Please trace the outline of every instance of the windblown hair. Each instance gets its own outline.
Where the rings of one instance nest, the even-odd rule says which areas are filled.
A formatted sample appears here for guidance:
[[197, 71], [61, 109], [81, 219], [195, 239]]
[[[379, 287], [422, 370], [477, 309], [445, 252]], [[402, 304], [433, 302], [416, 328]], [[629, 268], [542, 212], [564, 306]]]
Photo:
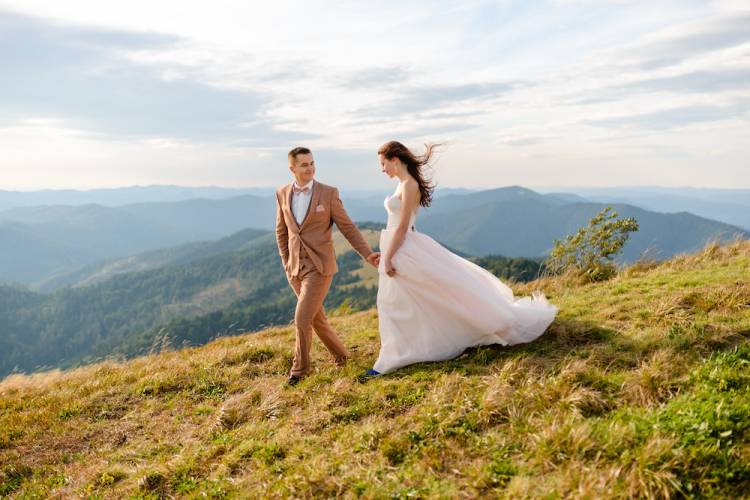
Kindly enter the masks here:
[[420, 192], [420, 205], [424, 207], [429, 207], [432, 200], [432, 195], [435, 187], [431, 180], [425, 177], [424, 171], [424, 167], [429, 165], [437, 148], [442, 145], [428, 143], [424, 154], [417, 156], [405, 146], [397, 141], [389, 141], [381, 146], [378, 150], [378, 154], [382, 154], [386, 159], [391, 160], [396, 156], [405, 165], [409, 174], [417, 181]]
[[309, 148], [303, 147], [296, 147], [289, 151], [288, 156], [289, 161], [292, 162], [296, 161], [296, 157], [301, 154], [311, 154], [311, 150]]

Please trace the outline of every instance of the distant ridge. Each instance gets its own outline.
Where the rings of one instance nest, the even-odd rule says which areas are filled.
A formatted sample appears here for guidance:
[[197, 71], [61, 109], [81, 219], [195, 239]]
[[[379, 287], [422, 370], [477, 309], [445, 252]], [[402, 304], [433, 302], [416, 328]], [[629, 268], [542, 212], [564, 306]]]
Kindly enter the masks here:
[[55, 276], [34, 284], [34, 288], [43, 292], [51, 292], [57, 289], [69, 286], [89, 286], [108, 279], [117, 274], [144, 271], [170, 265], [182, 265], [220, 254], [250, 248], [254, 245], [269, 241], [270, 232], [256, 229], [245, 229], [220, 240], [189, 243], [179, 246], [155, 250], [107, 262], [91, 264], [75, 271]]
[[[75, 271], [84, 266], [195, 242], [221, 239], [244, 229], [273, 230], [275, 215], [275, 197], [245, 194], [224, 199], [197, 199], [160, 203], [139, 203], [113, 207], [91, 204], [75, 206], [51, 205], [10, 209], [0, 213], [0, 232], [3, 236], [3, 247], [0, 251], [0, 283], [45, 284], [50, 280]], [[608, 204], [586, 201], [575, 195], [560, 193], [542, 194], [519, 185], [474, 192], [447, 193], [435, 197], [432, 207], [421, 209], [417, 223], [418, 229], [460, 251], [473, 255], [499, 254], [507, 256], [538, 257], [549, 251], [554, 239], [564, 237], [587, 223], [589, 218]], [[661, 258], [697, 249], [711, 239], [725, 241], [735, 236], [747, 239], [749, 232], [741, 228], [687, 213], [667, 214], [644, 209], [630, 204], [614, 203], [623, 216], [636, 216], [642, 228], [625, 247], [624, 260], [636, 260], [645, 250], [653, 251]], [[369, 194], [344, 199], [347, 210], [355, 221], [385, 222], [384, 196]]]

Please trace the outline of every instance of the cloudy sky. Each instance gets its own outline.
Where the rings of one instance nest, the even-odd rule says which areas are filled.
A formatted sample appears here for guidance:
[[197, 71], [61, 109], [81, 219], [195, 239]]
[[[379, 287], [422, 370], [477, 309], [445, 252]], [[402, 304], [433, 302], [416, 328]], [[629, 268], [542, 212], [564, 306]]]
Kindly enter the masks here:
[[296, 145], [307, 145], [315, 151], [321, 180], [344, 187], [370, 188], [391, 185], [379, 170], [375, 150], [391, 137], [419, 150], [425, 141], [447, 142], [433, 175], [442, 187], [648, 185], [750, 188], [750, 3], [746, 0], [688, 0], [410, 1], [181, 1], [0, 0], [0, 189], [86, 188], [158, 184], [238, 186], [269, 186], [287, 182], [286, 151]]

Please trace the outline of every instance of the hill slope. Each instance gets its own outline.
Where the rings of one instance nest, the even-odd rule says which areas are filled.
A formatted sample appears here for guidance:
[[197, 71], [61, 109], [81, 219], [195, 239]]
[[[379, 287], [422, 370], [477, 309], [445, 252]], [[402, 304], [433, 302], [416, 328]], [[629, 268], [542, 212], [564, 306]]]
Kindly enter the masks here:
[[34, 284], [34, 289], [43, 292], [50, 292], [69, 286], [78, 287], [87, 286], [104, 281], [115, 275], [131, 272], [137, 272], [172, 265], [181, 265], [229, 252], [250, 248], [269, 239], [270, 232], [256, 229], [246, 229], [219, 240], [188, 243], [174, 247], [163, 248], [123, 258], [87, 265], [73, 271], [50, 277]]
[[[98, 205], [22, 207], [0, 212], [0, 234], [4, 235], [2, 251], [0, 255], [0, 283], [35, 283], [72, 271], [84, 265], [193, 242], [222, 238], [249, 227], [269, 230], [273, 228], [274, 210], [273, 198], [245, 195], [225, 200], [196, 199], [176, 202], [134, 204], [117, 207], [107, 207]], [[35, 245], [40, 240], [44, 245]]]
[[277, 328], [251, 335], [219, 339], [205, 346], [147, 356], [123, 364], [106, 362], [68, 372], [9, 377], [0, 384], [0, 493], [19, 497], [52, 496], [95, 496], [107, 498], [207, 497], [335, 496], [375, 498], [436, 497], [604, 497], [743, 496], [750, 483], [750, 286], [750, 242], [711, 248], [652, 267], [633, 267], [611, 282], [573, 288], [556, 279], [524, 285], [523, 293], [540, 285], [562, 311], [543, 338], [525, 346], [474, 348], [454, 361], [416, 365], [364, 383], [357, 376], [374, 361], [378, 348], [375, 311], [332, 318], [354, 355], [349, 365], [338, 371], [316, 341], [313, 374], [294, 388], [283, 387], [293, 345], [292, 328]]
[[[466, 209], [458, 206], [456, 211], [446, 212], [427, 212], [417, 223], [420, 230], [457, 249], [475, 255], [497, 253], [508, 256], [543, 256], [551, 250], [554, 239], [562, 239], [588, 223], [589, 219], [608, 205], [597, 203], [562, 203], [559, 198], [542, 197], [532, 192], [533, 196], [516, 197], [510, 200], [493, 201]], [[711, 240], [729, 241], [737, 235], [744, 238], [750, 237], [750, 233], [734, 226], [696, 216], [686, 212], [667, 214], [647, 211], [634, 206], [613, 204], [620, 217], [635, 217], [639, 224], [639, 230], [631, 236], [623, 251], [623, 261], [635, 262], [645, 251], [656, 250], [656, 258], [665, 259], [678, 253], [695, 252]]]
[[[295, 308], [290, 303], [294, 297], [280, 264], [275, 238], [269, 234], [242, 243], [240, 236], [250, 236], [254, 233], [241, 233], [236, 237], [193, 249], [187, 256], [198, 257], [205, 250], [212, 250], [195, 262], [182, 263], [179, 257], [168, 265], [142, 271], [121, 273], [89, 286], [63, 289], [49, 295], [35, 294], [22, 289], [0, 286], [0, 377], [14, 371], [32, 371], [45, 367], [68, 367], [113, 355], [131, 356], [148, 352], [159, 335], [162, 326], [177, 318], [183, 323], [197, 316], [205, 319], [169, 337], [179, 343], [202, 344], [232, 324], [255, 330], [264, 325], [285, 323]], [[348, 270], [360, 269], [363, 260], [346, 246], [337, 231], [334, 239]], [[373, 242], [377, 238], [376, 231], [364, 230], [363, 234]], [[212, 255], [213, 250], [228, 247], [236, 251]], [[217, 319], [229, 319], [221, 329], [213, 329]], [[336, 274], [336, 284], [347, 279], [347, 272]], [[239, 308], [241, 315], [231, 314]]]

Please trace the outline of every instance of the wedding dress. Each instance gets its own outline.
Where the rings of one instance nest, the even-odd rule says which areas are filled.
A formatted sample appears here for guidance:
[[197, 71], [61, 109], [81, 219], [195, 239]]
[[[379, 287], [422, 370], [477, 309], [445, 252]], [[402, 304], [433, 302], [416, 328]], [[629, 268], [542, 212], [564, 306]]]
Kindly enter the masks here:
[[[451, 252], [426, 235], [415, 230], [416, 210], [411, 216], [410, 227], [401, 246], [392, 258], [392, 264], [396, 271], [395, 277], [390, 277], [385, 273], [384, 258], [380, 261], [377, 303], [381, 349], [373, 370], [383, 373], [417, 362], [446, 360], [456, 357], [469, 347], [493, 344], [509, 345], [529, 342], [539, 337], [554, 320], [558, 309], [539, 292], [535, 292], [533, 297], [514, 298], [512, 290], [491, 273], [471, 262]], [[397, 194], [386, 197], [384, 204], [388, 215], [387, 225], [380, 235], [380, 253], [385, 256], [401, 217], [401, 200]]]

